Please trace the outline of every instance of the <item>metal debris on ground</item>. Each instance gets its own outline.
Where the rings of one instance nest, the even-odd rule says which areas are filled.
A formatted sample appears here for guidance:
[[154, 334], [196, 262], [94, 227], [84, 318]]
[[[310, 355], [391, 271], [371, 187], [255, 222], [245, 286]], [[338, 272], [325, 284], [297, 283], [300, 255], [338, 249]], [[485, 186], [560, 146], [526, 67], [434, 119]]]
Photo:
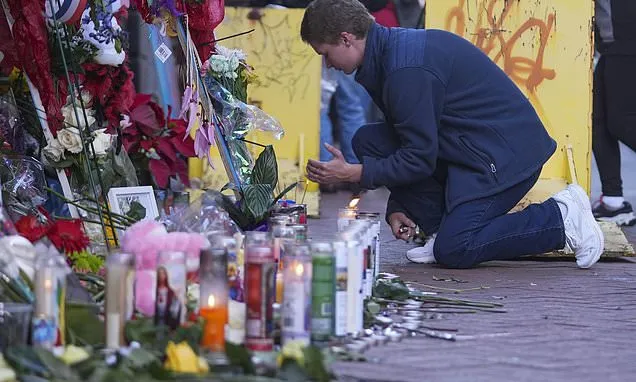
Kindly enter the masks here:
[[[381, 273], [376, 280], [373, 290], [373, 296], [366, 300], [364, 314], [365, 330], [361, 333], [354, 333], [333, 346], [332, 349], [341, 359], [355, 361], [362, 361], [366, 359], [362, 354], [371, 347], [399, 341], [405, 338], [421, 336], [448, 341], [455, 341], [472, 337], [458, 334], [459, 330], [455, 328], [441, 327], [446, 325], [431, 325], [429, 321], [442, 319], [451, 314], [482, 313], [504, 313], [503, 304], [492, 302], [486, 302], [443, 297], [434, 292], [423, 292], [410, 286], [417, 283], [406, 284], [398, 275]], [[454, 279], [450, 281], [464, 282], [460, 280]]]

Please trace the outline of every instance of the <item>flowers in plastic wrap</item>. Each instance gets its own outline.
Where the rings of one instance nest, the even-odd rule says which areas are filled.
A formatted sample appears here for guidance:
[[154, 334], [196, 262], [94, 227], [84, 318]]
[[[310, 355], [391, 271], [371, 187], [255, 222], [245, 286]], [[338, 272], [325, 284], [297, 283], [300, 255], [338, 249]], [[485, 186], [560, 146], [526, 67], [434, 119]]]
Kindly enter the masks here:
[[126, 55], [122, 48], [120, 37], [122, 30], [117, 20], [114, 15], [122, 6], [121, 1], [117, 0], [102, 0], [101, 6], [97, 4], [87, 8], [82, 15], [81, 22], [81, 27], [84, 39], [94, 45], [98, 49], [93, 60], [99, 64], [114, 66], [120, 65], [124, 62]]

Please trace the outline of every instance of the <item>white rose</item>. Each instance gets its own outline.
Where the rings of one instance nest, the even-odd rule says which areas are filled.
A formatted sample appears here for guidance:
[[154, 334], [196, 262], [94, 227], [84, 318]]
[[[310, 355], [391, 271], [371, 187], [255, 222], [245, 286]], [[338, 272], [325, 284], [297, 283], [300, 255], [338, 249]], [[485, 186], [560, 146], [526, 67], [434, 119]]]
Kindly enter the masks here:
[[64, 158], [64, 148], [56, 138], [43, 149], [43, 153], [48, 160], [52, 162], [57, 162]]
[[[65, 123], [72, 127], [80, 127], [85, 128], [90, 126], [94, 124], [96, 120], [93, 116], [93, 110], [86, 110], [86, 122], [85, 124], [84, 112], [78, 102], [75, 104], [78, 105], [74, 110], [73, 105], [67, 105], [62, 108], [62, 115], [63, 113]], [[77, 117], [80, 117], [78, 122]]]
[[79, 153], [83, 151], [83, 146], [80, 134], [77, 128], [72, 127], [70, 128], [66, 128], [59, 130], [57, 134], [57, 138], [61, 146], [72, 153]]
[[93, 147], [95, 151], [95, 155], [99, 156], [101, 155], [105, 155], [108, 150], [110, 149], [111, 145], [111, 140], [112, 136], [110, 134], [106, 134], [105, 131], [107, 129], [101, 129], [94, 132], [95, 137], [93, 143]]

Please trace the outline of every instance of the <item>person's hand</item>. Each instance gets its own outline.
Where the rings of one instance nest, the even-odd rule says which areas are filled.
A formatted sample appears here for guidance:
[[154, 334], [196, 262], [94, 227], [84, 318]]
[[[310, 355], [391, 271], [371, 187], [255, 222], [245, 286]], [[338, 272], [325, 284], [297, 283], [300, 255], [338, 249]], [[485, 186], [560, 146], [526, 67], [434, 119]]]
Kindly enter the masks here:
[[309, 159], [306, 168], [308, 179], [316, 183], [328, 185], [343, 182], [351, 182], [355, 183], [360, 181], [361, 171], [361, 165], [347, 163], [341, 151], [330, 145], [325, 142], [325, 148], [335, 157], [327, 162], [322, 162]]
[[410, 219], [402, 212], [394, 212], [388, 217], [388, 221], [394, 235], [398, 239], [408, 241], [414, 236], [416, 224]]

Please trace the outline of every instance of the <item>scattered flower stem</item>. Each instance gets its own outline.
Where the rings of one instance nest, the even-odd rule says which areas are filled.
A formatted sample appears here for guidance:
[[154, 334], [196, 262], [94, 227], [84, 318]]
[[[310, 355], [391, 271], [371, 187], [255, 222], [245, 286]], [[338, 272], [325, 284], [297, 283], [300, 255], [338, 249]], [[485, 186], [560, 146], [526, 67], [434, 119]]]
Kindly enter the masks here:
[[481, 290], [491, 288], [488, 286], [483, 286], [471, 288], [462, 289], [450, 288], [438, 287], [430, 285], [414, 282], [409, 282], [406, 284], [411, 284], [431, 289], [435, 290], [444, 291], [455, 293], [460, 293], [464, 292]]

